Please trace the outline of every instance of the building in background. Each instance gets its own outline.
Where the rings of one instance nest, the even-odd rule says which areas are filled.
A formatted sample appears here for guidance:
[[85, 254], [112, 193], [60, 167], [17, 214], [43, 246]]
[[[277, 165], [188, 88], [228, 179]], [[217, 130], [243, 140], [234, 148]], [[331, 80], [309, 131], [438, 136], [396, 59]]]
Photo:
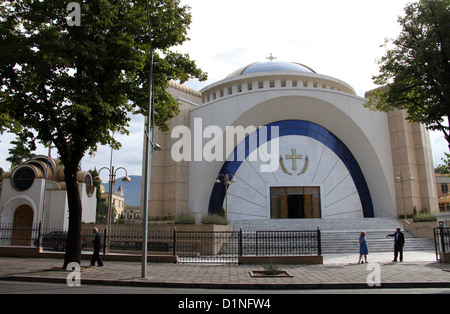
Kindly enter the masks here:
[[[155, 142], [163, 149], [153, 154], [149, 217], [173, 216], [188, 213], [198, 216], [226, 212], [229, 220], [256, 219], [324, 218], [363, 218], [380, 217], [395, 218], [413, 214], [414, 208], [419, 212], [438, 212], [437, 194], [428, 132], [423, 125], [408, 122], [404, 111], [385, 113], [370, 110], [364, 107], [366, 99], [357, 95], [350, 85], [338, 79], [317, 73], [307, 66], [293, 62], [270, 61], [253, 63], [235, 71], [222, 80], [197, 91], [171, 81], [168, 90], [180, 104], [180, 114], [170, 121], [171, 132], [156, 132]], [[226, 153], [229, 128], [242, 129], [245, 136]], [[268, 156], [276, 141], [279, 146], [276, 155]], [[190, 130], [187, 137], [174, 131]], [[184, 156], [178, 161], [173, 160], [173, 153]]]
[[450, 197], [449, 193], [450, 181], [450, 176], [447, 174], [436, 174], [436, 182], [438, 198], [439, 206], [439, 211], [442, 212], [450, 212]]
[[125, 205], [124, 214], [124, 218], [126, 222], [136, 221], [142, 219], [141, 216], [141, 210], [140, 206], [131, 206]]
[[[0, 179], [0, 225], [11, 227], [15, 229], [19, 227], [29, 229], [38, 225], [41, 220], [44, 228], [67, 230], [69, 218], [68, 202], [66, 186], [64, 179], [64, 167], [59, 159], [43, 156], [36, 156], [9, 172], [5, 172]], [[82, 216], [82, 223], [94, 223], [96, 218], [96, 203], [95, 188], [93, 184], [93, 179], [89, 172], [85, 172], [80, 170], [77, 176], [80, 195], [83, 209]]]
[[[113, 213], [116, 213], [115, 214], [112, 218], [113, 221], [119, 218], [124, 217], [125, 213], [124, 214], [125, 206], [125, 199], [122, 187], [120, 185], [117, 190], [114, 192], [113, 190], [112, 199], [112, 205]], [[101, 197], [101, 202], [105, 202], [107, 206], [109, 202], [109, 193], [105, 191], [105, 187], [102, 185], [100, 185]]]

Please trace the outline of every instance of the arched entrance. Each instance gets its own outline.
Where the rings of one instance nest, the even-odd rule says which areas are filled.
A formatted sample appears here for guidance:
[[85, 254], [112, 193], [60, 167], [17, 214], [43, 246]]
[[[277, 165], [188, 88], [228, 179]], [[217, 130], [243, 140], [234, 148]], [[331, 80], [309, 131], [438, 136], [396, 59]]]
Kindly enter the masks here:
[[32, 236], [33, 218], [33, 211], [31, 207], [27, 205], [20, 205], [16, 210], [14, 214], [13, 221], [13, 226], [12, 239], [11, 244], [14, 245], [27, 246], [31, 245]]
[[[280, 138], [284, 137], [295, 136], [311, 139], [314, 143], [308, 143], [312, 146], [316, 142], [324, 146], [337, 158], [332, 160], [340, 160], [343, 168], [347, 171], [343, 177], [332, 178], [329, 180], [339, 180], [335, 182], [331, 191], [337, 191], [341, 193], [334, 203], [338, 203], [339, 200], [351, 199], [350, 196], [357, 195], [359, 199], [358, 205], [362, 210], [363, 218], [374, 218], [374, 209], [370, 192], [362, 171], [357, 161], [351, 152], [343, 142], [332, 133], [325, 128], [311, 121], [299, 120], [282, 120], [265, 125], [267, 128], [267, 140], [272, 139], [271, 126], [278, 127], [279, 132], [276, 136]], [[216, 178], [223, 178], [227, 175], [235, 176], [238, 170], [243, 164], [251, 152], [251, 138], [249, 134], [242, 143], [242, 148], [236, 147], [233, 153], [233, 157], [231, 161], [226, 161]], [[219, 214], [224, 204], [225, 192], [225, 185], [221, 182], [215, 182], [210, 198], [209, 209], [209, 214]], [[272, 218], [305, 218], [305, 215], [298, 212], [289, 215], [288, 210], [289, 206], [288, 201], [288, 194], [300, 195], [304, 195], [304, 192], [284, 193], [284, 206], [282, 206], [282, 195], [279, 197], [280, 206], [276, 207], [273, 201], [271, 205], [275, 212], [279, 208], [280, 214], [272, 213]], [[298, 185], [287, 184], [286, 187], [296, 187], [301, 190], [306, 187], [309, 191], [312, 187], [315, 191], [306, 193], [308, 200], [312, 200], [309, 195], [315, 194], [317, 199], [320, 200], [321, 189], [316, 186], [298, 184]], [[348, 177], [347, 182], [353, 181], [354, 190], [341, 192], [338, 188]], [[306, 216], [310, 218], [320, 218], [320, 206], [317, 200], [317, 206], [309, 206], [310, 212], [316, 207], [316, 214], [307, 214]], [[292, 207], [299, 207], [300, 202], [304, 205], [304, 196], [301, 197], [297, 196], [291, 199]], [[257, 135], [252, 138], [257, 141], [255, 147], [259, 147], [264, 142], [258, 141], [260, 129], [255, 131]], [[296, 158], [295, 149], [292, 149], [292, 156], [286, 156], [286, 158]], [[303, 173], [297, 173], [293, 175], [288, 173], [300, 182], [298, 175]], [[238, 154], [239, 150], [245, 155], [239, 161]], [[263, 186], [260, 195], [265, 193], [266, 186]], [[276, 186], [265, 182], [263, 182], [271, 188]], [[285, 208], [285, 213], [281, 214], [281, 207]], [[316, 155], [318, 160], [322, 160], [322, 156]], [[343, 173], [340, 169], [337, 173], [340, 175]], [[277, 180], [277, 186], [283, 185]], [[271, 202], [274, 195], [271, 194]], [[328, 172], [327, 178], [332, 171]]]

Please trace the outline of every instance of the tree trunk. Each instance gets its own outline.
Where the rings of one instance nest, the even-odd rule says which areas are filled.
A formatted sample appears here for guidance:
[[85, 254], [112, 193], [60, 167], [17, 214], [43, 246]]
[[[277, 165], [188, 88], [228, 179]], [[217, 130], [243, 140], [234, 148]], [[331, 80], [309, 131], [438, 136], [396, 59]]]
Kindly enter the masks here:
[[65, 180], [67, 188], [67, 193], [69, 209], [69, 223], [68, 236], [66, 244], [66, 250], [63, 268], [65, 269], [69, 263], [75, 262], [81, 265], [81, 232], [82, 210], [81, 198], [80, 197], [77, 179], [78, 165], [74, 166], [65, 164], [64, 175], [65, 173]]
[[[450, 151], [450, 129], [447, 132], [444, 132], [445, 138], [447, 141], [449, 149]], [[449, 127], [450, 128], [450, 111], [447, 115], [447, 123]]]

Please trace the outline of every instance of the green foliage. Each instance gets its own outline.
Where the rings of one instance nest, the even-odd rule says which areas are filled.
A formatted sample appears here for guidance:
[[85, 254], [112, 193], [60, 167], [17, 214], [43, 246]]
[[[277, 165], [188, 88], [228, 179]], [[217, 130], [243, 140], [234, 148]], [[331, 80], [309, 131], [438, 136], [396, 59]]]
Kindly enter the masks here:
[[271, 261], [267, 262], [269, 263], [263, 264], [263, 267], [265, 271], [268, 275], [278, 275], [281, 271], [279, 265]]
[[224, 225], [228, 225], [229, 223], [229, 222], [225, 217], [216, 215], [205, 215], [207, 216], [203, 216], [201, 222], [204, 224], [213, 224]]
[[450, 173], [450, 154], [445, 152], [443, 153], [447, 156], [446, 157], [441, 159], [444, 163], [445, 164], [441, 164], [435, 169], [435, 173], [448, 174]]
[[6, 160], [10, 162], [12, 166], [11, 169], [30, 159], [36, 155], [32, 153], [36, 148], [36, 143], [32, 140], [28, 140], [32, 135], [31, 131], [24, 130], [21, 132], [16, 132], [16, 140], [11, 142], [11, 144], [16, 145], [12, 148], [8, 150], [10, 155]]
[[398, 21], [402, 27], [402, 33], [395, 39], [386, 41], [385, 45], [388, 49], [386, 55], [379, 61], [381, 73], [373, 78], [375, 83], [385, 87], [377, 89], [373, 92], [366, 106], [377, 110], [388, 111], [395, 109], [406, 109], [409, 115], [408, 119], [413, 122], [419, 122], [425, 124], [429, 129], [442, 131], [450, 147], [449, 125], [450, 119], [450, 65], [449, 61], [450, 53], [450, 0], [423, 0], [406, 5], [405, 10], [405, 17], [399, 17]]
[[175, 219], [174, 223], [177, 224], [195, 224], [195, 217], [192, 215], [188, 214], [184, 214], [182, 215], [178, 215]]
[[[2, 49], [0, 53], [0, 69], [2, 89], [0, 96], [0, 108], [14, 121], [38, 132], [37, 138], [46, 143], [54, 142], [62, 158], [71, 157], [70, 153], [82, 154], [87, 150], [94, 154], [98, 144], [109, 144], [118, 149], [120, 145], [113, 137], [114, 132], [126, 135], [129, 119], [128, 112], [147, 114], [150, 64], [150, 48], [145, 1], [108, 1], [102, 0], [83, 2], [81, 6], [81, 25], [69, 27], [67, 23], [66, 0], [48, 1], [1, 1], [4, 10], [9, 10], [8, 16], [3, 15], [0, 26]], [[168, 79], [183, 82], [192, 77], [205, 79], [206, 75], [187, 56], [170, 51], [171, 47], [181, 44], [188, 39], [186, 35], [191, 16], [187, 7], [181, 7], [178, 0], [154, 2], [155, 8], [151, 14], [155, 72], [156, 123], [163, 129], [167, 129], [166, 121], [178, 113], [178, 104], [166, 91]]]
[[180, 0], [151, 0], [151, 34], [153, 45], [150, 45], [146, 0], [92, 0], [80, 2], [80, 26], [70, 26], [67, 18], [70, 13], [67, 9], [68, 0], [39, 1], [25, 0], [0, 0], [0, 130], [24, 128], [36, 133], [28, 133], [28, 140], [54, 144], [65, 167], [64, 171], [69, 205], [69, 230], [65, 262], [81, 262], [81, 242], [78, 238], [81, 227], [81, 204], [76, 177], [80, 161], [87, 152], [95, 154], [98, 144], [108, 145], [117, 150], [122, 145], [113, 138], [114, 133], [128, 134], [129, 112], [147, 114], [148, 109], [149, 77], [152, 49], [154, 52], [156, 125], [165, 130], [169, 119], [178, 113], [178, 104], [166, 91], [168, 80], [176, 80], [183, 82], [192, 77], [204, 80], [207, 76], [186, 56], [169, 50], [187, 40], [187, 31], [192, 18], [188, 6], [180, 6]]
[[421, 213], [413, 216], [413, 221], [416, 222], [424, 222], [433, 221], [437, 221], [437, 217], [433, 214]]

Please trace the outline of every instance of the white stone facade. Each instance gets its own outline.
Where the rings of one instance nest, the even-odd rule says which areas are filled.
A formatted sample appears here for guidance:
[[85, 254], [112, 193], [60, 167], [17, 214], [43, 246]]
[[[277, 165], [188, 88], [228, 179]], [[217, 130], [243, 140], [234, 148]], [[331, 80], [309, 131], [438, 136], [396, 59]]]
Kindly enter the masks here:
[[[169, 89], [182, 105], [181, 121], [178, 117], [172, 120], [171, 128], [181, 125], [189, 126], [191, 138], [189, 150], [190, 160], [177, 163], [172, 160], [169, 151], [179, 138], [171, 138], [171, 132], [166, 134], [164, 155], [154, 154], [153, 169], [157, 171], [170, 171], [176, 174], [172, 179], [179, 189], [161, 183], [168, 178], [153, 172], [150, 215], [154, 212], [176, 214], [189, 212], [197, 215], [205, 215], [212, 212], [212, 199], [218, 195], [215, 181], [230, 159], [230, 150], [226, 147], [227, 127], [241, 127], [245, 130], [257, 129], [275, 123], [289, 121], [310, 123], [338, 141], [351, 156], [348, 160], [345, 154], [339, 155], [333, 145], [304, 134], [280, 134], [279, 139], [279, 157], [283, 159], [285, 171], [279, 165], [271, 172], [260, 172], [263, 161], [250, 161], [248, 157], [238, 167], [233, 166], [233, 175], [236, 182], [230, 184], [228, 190], [227, 213], [230, 220], [271, 218], [271, 187], [320, 187], [320, 214], [322, 218], [396, 217], [402, 213], [404, 198], [408, 214], [412, 212], [415, 205], [419, 211], [423, 208], [433, 211], [438, 210], [429, 154], [431, 150], [427, 131], [420, 125], [407, 123], [403, 117], [406, 127], [414, 128], [416, 143], [405, 144], [399, 137], [407, 131], [393, 127], [392, 115], [367, 109], [363, 106], [367, 99], [358, 96], [350, 85], [334, 78], [316, 73], [308, 68], [304, 69], [287, 71], [283, 67], [291, 68], [291, 64], [268, 62], [255, 65], [261, 68], [269, 65], [270, 71], [246, 71], [254, 65], [247, 66], [233, 73], [223, 80], [213, 84], [198, 92], [172, 82]], [[395, 181], [395, 174], [400, 163], [402, 171], [413, 171], [416, 179], [413, 184], [414, 198], [411, 193], [399, 196], [398, 185]], [[303, 157], [296, 159], [298, 170], [294, 173], [292, 159], [286, 159], [294, 152]], [[216, 151], [210, 147], [216, 143], [224, 151], [220, 159]], [[410, 149], [402, 150], [408, 157], [397, 155], [402, 147], [413, 145]], [[308, 156], [308, 165], [304, 173], [298, 174], [305, 165]], [[214, 205], [226, 207], [222, 194], [220, 205]], [[356, 164], [359, 171], [350, 170]], [[214, 127], [214, 132], [209, 132], [209, 127]], [[161, 206], [158, 202], [172, 205]]]
[[[37, 226], [42, 219], [43, 227], [60, 230], [68, 230], [68, 202], [63, 170], [64, 168], [58, 159], [49, 158], [46, 156], [37, 156], [17, 167], [11, 172], [7, 172], [2, 175], [0, 182], [0, 224], [4, 226], [12, 226], [16, 224], [26, 224], [26, 227]], [[79, 184], [79, 190], [83, 209], [82, 216], [82, 221], [86, 223], [95, 222], [96, 214], [96, 196], [91, 175], [87, 172], [80, 171], [77, 176]], [[22, 218], [18, 217], [19, 208], [22, 213]]]

